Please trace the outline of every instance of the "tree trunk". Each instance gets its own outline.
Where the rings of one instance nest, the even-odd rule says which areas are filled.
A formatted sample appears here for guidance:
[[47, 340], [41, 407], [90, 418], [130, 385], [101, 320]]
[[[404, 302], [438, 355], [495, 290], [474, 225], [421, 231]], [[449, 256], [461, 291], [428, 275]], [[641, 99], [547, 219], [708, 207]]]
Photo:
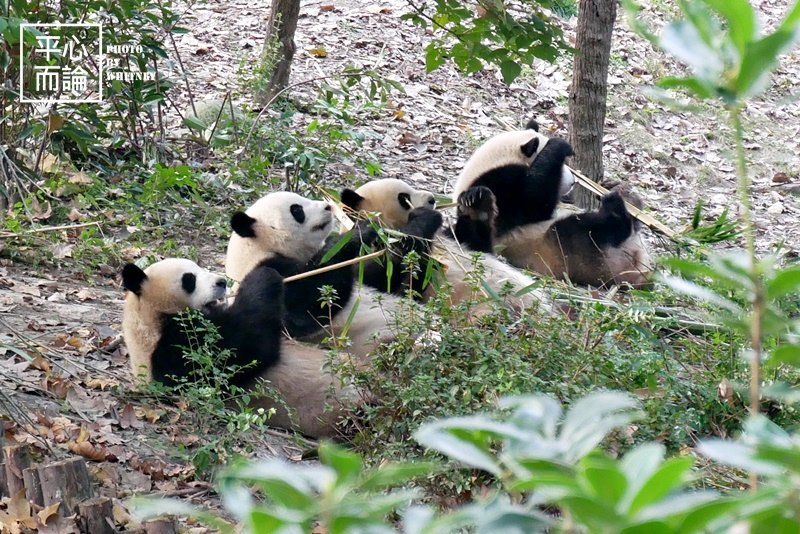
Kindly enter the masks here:
[[[606, 110], [607, 82], [609, 60], [613, 28], [616, 16], [617, 0], [580, 0], [576, 36], [576, 50], [574, 60], [573, 77], [570, 93], [570, 140], [575, 152], [572, 162], [573, 166], [594, 181], [601, 182], [603, 175], [602, 143]], [[592, 209], [600, 205], [593, 193], [579, 187], [575, 194], [575, 200], [578, 205], [586, 209]]]
[[266, 89], [257, 97], [261, 105], [267, 105], [279, 92], [287, 87], [291, 70], [291, 64], [295, 51], [294, 35], [297, 27], [300, 7], [300, 0], [272, 0], [270, 16], [268, 24], [266, 41], [262, 59], [269, 67], [271, 71], [269, 80]]

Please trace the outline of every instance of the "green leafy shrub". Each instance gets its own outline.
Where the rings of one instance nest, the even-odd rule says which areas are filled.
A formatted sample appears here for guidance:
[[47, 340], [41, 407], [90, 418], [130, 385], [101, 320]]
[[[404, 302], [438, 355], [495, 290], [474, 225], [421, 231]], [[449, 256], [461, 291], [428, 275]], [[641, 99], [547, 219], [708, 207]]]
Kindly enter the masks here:
[[413, 10], [401, 17], [444, 36], [434, 38], [426, 47], [426, 68], [429, 73], [451, 59], [458, 69], [468, 74], [483, 70], [485, 63], [496, 65], [500, 70], [505, 82], [509, 84], [520, 75], [523, 65], [530, 65], [535, 58], [554, 62], [560, 53], [568, 48], [563, 38], [563, 31], [552, 15], [557, 14], [569, 16], [577, 12], [575, 0], [525, 0], [518, 6], [511, 7], [499, 2], [494, 3], [482, 2], [475, 6], [456, 1], [439, 0], [430, 5], [426, 2], [419, 4], [408, 2]]

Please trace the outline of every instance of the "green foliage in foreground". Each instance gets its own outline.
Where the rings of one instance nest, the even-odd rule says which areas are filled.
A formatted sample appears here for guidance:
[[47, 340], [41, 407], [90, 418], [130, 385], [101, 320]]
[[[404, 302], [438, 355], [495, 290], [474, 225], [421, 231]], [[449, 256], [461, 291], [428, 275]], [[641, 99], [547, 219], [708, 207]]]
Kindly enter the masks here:
[[[651, 443], [635, 447], [621, 458], [615, 459], [595, 448], [614, 430], [626, 428], [639, 414], [636, 401], [621, 392], [599, 392], [577, 400], [565, 414], [557, 401], [545, 396], [512, 397], [501, 399], [501, 412], [446, 419], [423, 426], [415, 436], [420, 443], [465, 466], [491, 473], [503, 482], [505, 492], [494, 492], [462, 507], [442, 513], [423, 505], [411, 505], [420, 496], [416, 491], [391, 489], [435, 468], [423, 463], [386, 464], [376, 469], [365, 469], [360, 456], [329, 444], [320, 445], [321, 466], [295, 465], [277, 460], [237, 464], [220, 476], [219, 490], [227, 509], [247, 532], [262, 534], [278, 532], [309, 532], [317, 524], [329, 533], [372, 532], [436, 533], [469, 530], [476, 532], [517, 532], [668, 533], [723, 532], [738, 521], [749, 521], [752, 532], [794, 532], [800, 529], [800, 512], [793, 504], [800, 491], [800, 436], [785, 433], [765, 418], [753, 419], [740, 442], [711, 441], [700, 444], [701, 452], [722, 463], [757, 471], [766, 482], [757, 493], [722, 495], [715, 492], [691, 490], [693, 456], [666, 459], [663, 446]], [[175, 500], [136, 500], [137, 514], [145, 518], [164, 513], [190, 515], [224, 532], [235, 532], [235, 525]]]

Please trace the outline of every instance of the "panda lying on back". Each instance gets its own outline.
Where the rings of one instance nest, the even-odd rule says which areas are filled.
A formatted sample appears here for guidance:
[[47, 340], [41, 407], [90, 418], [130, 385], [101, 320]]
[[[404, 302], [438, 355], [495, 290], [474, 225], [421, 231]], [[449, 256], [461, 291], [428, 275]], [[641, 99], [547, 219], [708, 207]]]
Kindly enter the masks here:
[[571, 189], [575, 181], [565, 165], [565, 159], [573, 153], [567, 142], [556, 138], [549, 139], [538, 133], [536, 123], [531, 121], [526, 130], [498, 134], [480, 147], [467, 162], [454, 187], [460, 205], [455, 231], [458, 240], [477, 250], [497, 253], [505, 257], [514, 265], [558, 278], [569, 278], [573, 283], [602, 286], [611, 283], [625, 282], [638, 287], [646, 284], [646, 276], [650, 269], [649, 258], [639, 231], [638, 222], [629, 214], [621, 197], [617, 194], [606, 195], [599, 211], [557, 217], [556, 210], [559, 199]]
[[[235, 280], [241, 280], [254, 268], [267, 266], [274, 269], [285, 277], [355, 258], [365, 245], [372, 245], [378, 234], [366, 225], [359, 225], [343, 236], [331, 233], [333, 220], [331, 207], [327, 202], [310, 200], [291, 192], [274, 192], [260, 199], [245, 212], [234, 213], [231, 222], [233, 229], [226, 256], [226, 274]], [[389, 327], [395, 313], [405, 306], [400, 297], [385, 292], [402, 292], [404, 277], [387, 279], [386, 266], [373, 262], [364, 265], [364, 280], [367, 286], [358, 286], [357, 267], [344, 267], [288, 283], [286, 289], [284, 324], [291, 337], [318, 339], [334, 333], [340, 336], [347, 328], [350, 315], [354, 314], [348, 330], [354, 354], [364, 359], [375, 347], [373, 339], [376, 333], [383, 342], [393, 337]], [[400, 248], [417, 251], [426, 257], [430, 239], [442, 223], [441, 214], [429, 211], [415, 213], [401, 229], [411, 237], [401, 242]], [[336, 291], [332, 310], [320, 304], [322, 286], [330, 286]], [[402, 252], [390, 255], [394, 274], [403, 275]]]
[[[367, 183], [355, 190], [346, 189], [341, 192], [340, 198], [345, 205], [356, 212], [378, 212], [382, 223], [393, 230], [401, 229], [413, 212], [424, 209], [432, 212], [436, 202], [430, 192], [415, 189], [400, 179], [378, 179]], [[518, 269], [489, 254], [481, 254], [479, 260], [484, 279], [494, 293], [500, 294], [508, 284], [512, 290], [505, 300], [506, 304], [517, 311], [533, 306], [549, 311], [551, 307], [549, 300], [542, 292], [531, 288], [536, 281]], [[477, 267], [473, 263], [473, 253], [483, 251], [472, 247], [462, 248], [449, 231], [442, 231], [437, 234], [436, 245], [441, 247], [443, 253], [436, 256], [444, 264], [444, 276], [452, 288], [451, 301], [456, 304], [469, 299], [474, 291], [474, 282], [469, 279]], [[430, 296], [436, 289], [430, 285], [424, 296]], [[476, 315], [482, 314], [483, 309], [477, 309]]]
[[[143, 270], [133, 264], [126, 264], [122, 273], [123, 286], [127, 290], [123, 318], [123, 333], [130, 357], [133, 374], [142, 382], [156, 381], [172, 386], [184, 380], [195, 380], [192, 363], [184, 357], [184, 352], [193, 346], [177, 315], [188, 308], [198, 310], [217, 327], [221, 338], [217, 348], [231, 351], [226, 365], [240, 369], [232, 378], [231, 383], [246, 389], [261, 379], [266, 378], [297, 413], [297, 429], [305, 434], [316, 437], [336, 435], [334, 423], [343, 412], [337, 401], [355, 400], [354, 392], [341, 388], [331, 375], [322, 370], [327, 357], [322, 350], [291, 343], [282, 338], [283, 279], [276, 271], [267, 267], [255, 268], [241, 283], [240, 292], [230, 306], [223, 304], [226, 288], [225, 279], [201, 268], [190, 260], [170, 258], [160, 261]], [[268, 398], [254, 399], [254, 405], [266, 408], [276, 408], [277, 412], [270, 420], [270, 424], [286, 428], [294, 428], [285, 410]], [[333, 410], [325, 411], [326, 395], [332, 389], [334, 393]]]

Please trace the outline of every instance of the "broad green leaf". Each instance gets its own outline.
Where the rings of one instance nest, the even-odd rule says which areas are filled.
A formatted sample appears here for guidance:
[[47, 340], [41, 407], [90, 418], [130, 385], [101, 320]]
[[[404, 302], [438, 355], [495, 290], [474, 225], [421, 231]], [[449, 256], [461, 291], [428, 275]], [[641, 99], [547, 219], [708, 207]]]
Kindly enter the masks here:
[[628, 510], [632, 501], [642, 487], [659, 467], [663, 461], [665, 453], [665, 448], [662, 444], [648, 443], [639, 446], [627, 453], [620, 462], [620, 468], [627, 478], [628, 486], [626, 493], [620, 504], [620, 509], [624, 510]]
[[[640, 512], [638, 519], [642, 521], [678, 519], [681, 515], [690, 513], [695, 510], [712, 502], [716, 501], [721, 498], [717, 493], [709, 491], [692, 492], [679, 494], [660, 501], [657, 504], [649, 506]], [[684, 532], [677, 529], [675, 532]]]
[[644, 507], [653, 505], [683, 484], [686, 476], [693, 464], [693, 459], [689, 456], [680, 458], [673, 458], [665, 462], [647, 481], [641, 488], [631, 502], [629, 509], [629, 514], [635, 514]]
[[324, 264], [331, 260], [353, 237], [353, 232], [349, 232], [342, 235], [340, 239], [324, 254], [322, 258], [319, 262], [320, 265]]
[[796, 446], [783, 447], [770, 444], [759, 444], [756, 450], [755, 458], [766, 461], [774, 464], [778, 464], [796, 473], [800, 473], [800, 446]]
[[793, 46], [796, 42], [798, 35], [798, 30], [789, 31], [778, 31], [748, 45], [736, 81], [736, 90], [743, 97], [751, 97], [755, 96], [765, 89], [769, 74], [776, 65], [778, 60], [778, 56]]
[[704, 43], [710, 47], [714, 48], [718, 48], [719, 42], [719, 37], [722, 31], [717, 17], [711, 13], [705, 4], [698, 1], [678, 0], [678, 4], [687, 21], [697, 32]]
[[252, 509], [246, 520], [251, 532], [262, 534], [270, 534], [279, 532], [288, 534], [295, 532], [299, 534], [304, 530], [298, 525], [287, 524], [285, 519], [275, 514], [269, 509], [265, 507], [258, 507]]
[[570, 496], [559, 499], [559, 504], [566, 508], [574, 517], [578, 521], [587, 526], [591, 526], [593, 531], [597, 532], [604, 530], [602, 527], [613, 529], [618, 529], [621, 523], [621, 519], [614, 511], [613, 507], [608, 506], [604, 501], [597, 500], [581, 496]]
[[358, 454], [347, 451], [342, 448], [330, 443], [322, 443], [319, 447], [319, 456], [322, 463], [333, 468], [337, 475], [338, 483], [351, 480], [357, 477], [362, 469], [362, 462], [361, 458]]
[[800, 345], [782, 345], [773, 351], [768, 360], [770, 364], [785, 364], [800, 368]]
[[499, 424], [486, 419], [485, 425], [476, 425], [472, 432], [467, 431], [457, 432], [461, 429], [458, 421], [468, 418], [454, 418], [424, 425], [416, 432], [414, 437], [421, 445], [435, 450], [449, 457], [472, 467], [484, 470], [498, 476], [502, 471], [492, 455], [487, 451], [486, 440], [488, 436], [485, 428]]
[[736, 509], [736, 513], [740, 511], [739, 501], [729, 496], [725, 496], [705, 502], [694, 507], [684, 518], [674, 531], [684, 533], [705, 532], [708, 525], [722, 516], [728, 514], [732, 509]]
[[510, 84], [518, 77], [521, 72], [521, 66], [516, 62], [509, 59], [505, 59], [500, 65], [501, 72], [503, 79], [506, 84]]
[[780, 31], [791, 31], [795, 30], [800, 22], [800, 0], [796, 0], [793, 6], [784, 19], [781, 24], [779, 28]]
[[416, 462], [417, 463], [387, 464], [369, 472], [359, 486], [362, 490], [379, 490], [405, 482], [413, 478], [430, 473], [434, 470], [434, 465], [430, 463]]
[[184, 124], [190, 128], [201, 132], [208, 128], [208, 126], [196, 116], [188, 116], [184, 118]]
[[753, 10], [748, 0], [702, 0], [725, 19], [729, 35], [739, 52], [740, 56], [744, 54], [745, 46], [753, 39], [756, 29], [756, 22]]
[[701, 98], [711, 98], [714, 94], [714, 89], [707, 86], [699, 79], [692, 77], [666, 77], [657, 82], [658, 86], [665, 89], [682, 89], [694, 94]]
[[601, 456], [592, 455], [581, 460], [580, 467], [584, 479], [595, 498], [606, 503], [615, 508], [620, 499], [625, 493], [628, 483], [624, 474], [618, 469], [615, 461]]
[[426, 72], [429, 73], [439, 68], [445, 61], [445, 57], [443, 51], [437, 42], [430, 42], [426, 48], [425, 62], [426, 64]]
[[592, 393], [580, 399], [571, 406], [565, 417], [560, 434], [560, 441], [568, 444], [576, 460], [590, 451], [613, 429], [622, 426], [635, 419], [638, 414], [639, 403], [627, 394], [609, 391]]
[[773, 464], [766, 462], [757, 460], [752, 449], [740, 443], [736, 443], [722, 440], [703, 440], [696, 449], [699, 453], [723, 464], [736, 467], [762, 475], [775, 475], [780, 473], [782, 470]]
[[672, 534], [676, 531], [664, 522], [662, 521], [656, 521], [654, 520], [627, 527], [621, 530], [619, 534]]
[[777, 273], [774, 278], [768, 281], [766, 287], [767, 295], [766, 293], [767, 300], [775, 300], [785, 295], [792, 293], [800, 292], [800, 267], [791, 267], [782, 270]]
[[551, 397], [543, 395], [521, 395], [504, 397], [498, 401], [498, 407], [505, 409], [515, 409], [509, 422], [521, 429], [536, 432], [547, 438], [556, 438], [558, 423], [562, 414], [562, 407], [556, 400]]
[[690, 67], [697, 76], [710, 80], [719, 79], [724, 71], [724, 63], [716, 51], [706, 44], [695, 26], [688, 21], [676, 21], [667, 25], [661, 34], [659, 44], [666, 51]]
[[782, 444], [785, 446], [792, 446], [792, 441], [791, 436], [782, 428], [767, 417], [762, 414], [757, 416], [748, 418], [745, 422], [743, 426], [747, 440], [751, 442], [765, 442], [773, 445], [778, 444]]
[[721, 296], [709, 289], [679, 277], [664, 274], [660, 274], [656, 277], [677, 292], [685, 294], [727, 310], [737, 315], [741, 313], [741, 310], [737, 304]]

